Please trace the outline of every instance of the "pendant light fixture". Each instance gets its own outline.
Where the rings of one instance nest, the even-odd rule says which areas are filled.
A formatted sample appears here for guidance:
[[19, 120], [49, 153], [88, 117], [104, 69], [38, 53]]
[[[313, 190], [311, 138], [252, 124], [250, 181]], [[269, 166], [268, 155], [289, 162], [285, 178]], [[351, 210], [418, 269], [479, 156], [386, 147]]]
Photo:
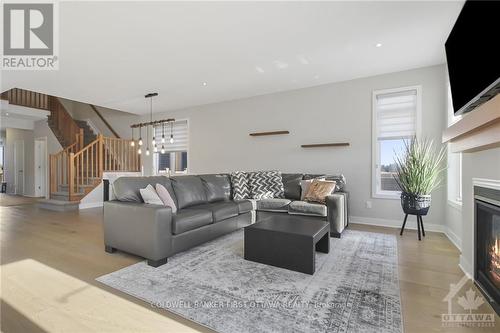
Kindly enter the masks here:
[[164, 128], [164, 126], [165, 128], [164, 123], [160, 124], [162, 125], [162, 134], [161, 143], [164, 144], [165, 142]]
[[132, 138], [130, 144], [131, 147], [134, 147], [135, 146], [134, 133], [134, 129], [133, 127], [131, 128], [132, 132]]
[[[152, 143], [153, 147], [155, 153], [157, 150], [155, 138], [154, 133], [155, 132], [154, 128], [154, 124], [152, 120], [153, 104], [153, 97], [158, 96], [158, 93], [149, 93], [145, 95], [145, 98], [149, 98], [150, 100], [150, 123], [152, 128], [153, 134], [153, 135]], [[146, 156], [149, 156], [150, 154], [149, 146], [149, 142], [148, 140], [146, 152]], [[149, 126], [147, 126], [147, 138], [149, 138]]]
[[143, 145], [142, 134], [142, 126], [139, 126], [139, 138], [138, 145], [141, 146]]
[[164, 127], [165, 127], [164, 123], [161, 123], [162, 129], [162, 137], [161, 141], [162, 145], [161, 150], [161, 154], [164, 154], [165, 152], [164, 144], [165, 142], [164, 129], [165, 131]]
[[170, 138], [169, 142], [172, 144], [174, 143], [173, 130], [173, 121], [170, 122], [171, 127], [171, 131]]

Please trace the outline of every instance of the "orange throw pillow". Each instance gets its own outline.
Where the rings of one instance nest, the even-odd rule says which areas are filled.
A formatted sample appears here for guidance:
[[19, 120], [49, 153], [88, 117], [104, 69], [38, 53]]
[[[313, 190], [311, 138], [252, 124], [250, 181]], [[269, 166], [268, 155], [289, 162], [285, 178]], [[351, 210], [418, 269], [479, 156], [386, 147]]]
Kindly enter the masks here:
[[326, 196], [330, 195], [334, 192], [336, 183], [335, 181], [317, 180], [316, 178], [311, 184], [304, 198], [305, 201], [314, 202], [325, 204], [326, 202]]

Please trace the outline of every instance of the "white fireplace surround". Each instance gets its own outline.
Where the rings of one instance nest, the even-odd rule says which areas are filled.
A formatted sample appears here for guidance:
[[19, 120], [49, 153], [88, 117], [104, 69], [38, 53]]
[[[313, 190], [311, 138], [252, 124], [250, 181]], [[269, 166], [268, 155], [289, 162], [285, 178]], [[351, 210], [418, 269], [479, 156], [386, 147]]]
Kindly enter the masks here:
[[[472, 193], [474, 193], [474, 188], [475, 186], [492, 189], [500, 191], [500, 180], [496, 180], [480, 178], [472, 178]], [[460, 259], [460, 265], [465, 274], [470, 278], [473, 279], [473, 276], [475, 268], [475, 257], [473, 252], [470, 258], [472, 258], [471, 267], [467, 267], [464, 264], [463, 252]], [[475, 248], [475, 236], [472, 232], [470, 236], [472, 240], [472, 252]], [[474, 221], [475, 217], [475, 209], [472, 209], [472, 212], [470, 218], [471, 221]], [[472, 197], [473, 202], [475, 200], [474, 195]], [[474, 202], [473, 205], [474, 208]]]

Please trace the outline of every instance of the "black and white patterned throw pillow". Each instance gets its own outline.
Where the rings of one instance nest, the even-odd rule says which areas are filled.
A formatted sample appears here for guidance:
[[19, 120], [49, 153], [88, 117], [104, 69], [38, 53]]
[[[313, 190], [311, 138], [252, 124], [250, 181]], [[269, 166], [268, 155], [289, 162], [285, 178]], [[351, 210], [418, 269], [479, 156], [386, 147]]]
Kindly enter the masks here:
[[250, 197], [250, 191], [248, 181], [248, 174], [245, 172], [237, 171], [231, 173], [231, 182], [233, 190], [233, 198], [234, 200], [238, 200], [249, 199]]
[[252, 199], [278, 198], [284, 198], [284, 187], [280, 171], [259, 171], [250, 173], [248, 178], [248, 182], [250, 189]]

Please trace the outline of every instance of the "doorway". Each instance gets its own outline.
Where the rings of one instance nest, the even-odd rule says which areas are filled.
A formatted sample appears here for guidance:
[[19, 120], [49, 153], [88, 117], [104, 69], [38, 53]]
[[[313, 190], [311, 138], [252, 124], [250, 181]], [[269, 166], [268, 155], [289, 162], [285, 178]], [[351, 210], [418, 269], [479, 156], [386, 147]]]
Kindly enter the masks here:
[[35, 141], [35, 197], [46, 197], [47, 181], [47, 142], [46, 138], [36, 138]]
[[24, 195], [24, 156], [24, 141], [20, 140], [14, 141], [14, 169], [15, 173], [14, 180], [14, 193], [17, 195]]

